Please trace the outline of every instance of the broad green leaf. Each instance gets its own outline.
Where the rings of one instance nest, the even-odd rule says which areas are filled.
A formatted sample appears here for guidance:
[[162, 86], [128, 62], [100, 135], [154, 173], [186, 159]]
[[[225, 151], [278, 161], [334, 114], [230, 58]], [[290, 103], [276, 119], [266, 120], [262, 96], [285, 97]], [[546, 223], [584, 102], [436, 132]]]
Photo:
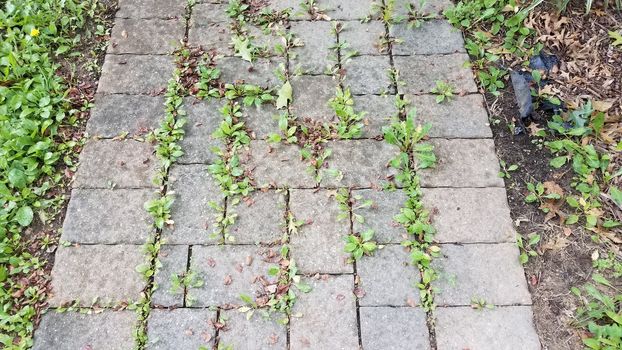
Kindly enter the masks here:
[[286, 81], [280, 89], [279, 89], [276, 103], [276, 107], [277, 109], [281, 109], [287, 107], [288, 103], [292, 101], [292, 87], [289, 81]]
[[16, 221], [22, 226], [29, 226], [33, 219], [33, 210], [28, 206], [24, 206], [19, 209], [18, 210], [15, 216]]

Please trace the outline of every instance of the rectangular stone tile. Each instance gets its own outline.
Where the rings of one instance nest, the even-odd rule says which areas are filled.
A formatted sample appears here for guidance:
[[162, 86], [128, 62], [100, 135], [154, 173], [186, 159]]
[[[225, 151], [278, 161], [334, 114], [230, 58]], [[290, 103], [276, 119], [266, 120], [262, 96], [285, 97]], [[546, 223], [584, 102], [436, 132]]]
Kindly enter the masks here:
[[499, 165], [492, 139], [434, 139], [428, 142], [433, 145], [437, 160], [436, 168], [426, 169], [420, 172], [421, 178], [421, 186], [426, 187], [504, 187], [503, 180], [498, 176]]
[[399, 80], [405, 84], [398, 87], [401, 93], [412, 94], [422, 94], [429, 93], [436, 85], [436, 81], [443, 81], [451, 85], [454, 89], [456, 95], [460, 93], [477, 92], [477, 87], [474, 81], [474, 77], [470, 68], [463, 65], [469, 61], [468, 55], [464, 53], [459, 54], [441, 55], [430, 55], [424, 56], [420, 55], [404, 57], [405, 56], [398, 56], [394, 57], [394, 64], [399, 73]]
[[279, 69], [279, 64], [284, 62], [282, 58], [259, 58], [252, 63], [246, 61], [239, 57], [225, 57], [217, 60], [218, 67], [221, 71], [220, 80], [225, 83], [244, 83], [256, 85], [266, 88], [277, 88], [283, 85], [274, 71]]
[[190, 26], [207, 26], [214, 23], [226, 23], [231, 20], [227, 14], [226, 11], [229, 6], [225, 3], [211, 3], [198, 3], [193, 6], [190, 21]]
[[382, 96], [376, 95], [360, 95], [353, 97], [355, 111], [360, 112], [366, 112], [363, 118], [364, 127], [362, 131], [362, 137], [369, 138], [375, 138], [383, 135], [382, 127], [390, 124], [391, 120], [397, 113], [397, 108], [395, 105], [395, 95], [386, 95]]
[[390, 25], [390, 36], [398, 40], [393, 46], [393, 54], [398, 56], [403, 55], [407, 56], [412, 55], [445, 54], [460, 52], [466, 52], [464, 48], [464, 42], [461, 31], [455, 28], [446, 20], [432, 20], [424, 22], [419, 28], [410, 28], [407, 22]]
[[[251, 41], [252, 45], [259, 49], [259, 56], [264, 57], [269, 57], [278, 58], [279, 63], [285, 64], [284, 58], [282, 53], [278, 52], [277, 46], [284, 46], [283, 35], [287, 31], [284, 24], [273, 24], [268, 27], [264, 28], [257, 26], [250, 26], [246, 28], [247, 32], [246, 35]], [[280, 68], [281, 72], [285, 70], [284, 68]]]
[[360, 20], [369, 16], [372, 8], [373, 0], [324, 0], [320, 2], [320, 6], [325, 9], [326, 14], [334, 20]]
[[290, 211], [297, 220], [301, 220], [306, 223], [299, 228], [299, 232], [290, 237], [290, 246], [291, 256], [296, 262], [301, 273], [307, 274], [320, 273], [353, 273], [353, 266], [347, 262], [349, 255], [344, 252], [345, 238], [349, 233], [349, 220], [337, 220], [340, 212], [333, 192], [322, 190], [318, 191], [312, 190], [290, 190]]
[[364, 296], [358, 299], [361, 306], [406, 306], [413, 303], [419, 303], [419, 291], [416, 285], [420, 280], [418, 268], [410, 263], [411, 259], [410, 254], [405, 248], [399, 245], [386, 245], [383, 249], [378, 249], [373, 256], [367, 256], [357, 261], [357, 274], [361, 280], [359, 286], [364, 292]]
[[336, 96], [336, 91], [339, 83], [334, 77], [323, 75], [317, 76], [297, 76], [292, 79], [291, 83], [293, 91], [293, 100], [291, 104], [291, 112], [298, 118], [302, 120], [307, 118], [324, 123], [332, 122], [335, 118], [335, 113], [329, 106], [329, 101]]
[[346, 72], [344, 85], [350, 87], [352, 94], [374, 94], [393, 93], [393, 89], [391, 81], [389, 77], [390, 63], [388, 56], [357, 56], [346, 62], [343, 66]]
[[184, 287], [176, 289], [172, 289], [172, 279], [174, 275], [181, 277], [187, 273], [188, 256], [189, 252], [189, 247], [184, 245], [163, 245], [159, 253], [158, 259], [162, 265], [155, 275], [154, 279], [157, 289], [153, 292], [151, 301], [153, 305], [167, 307], [180, 307], [184, 306]]
[[80, 155], [80, 163], [72, 186], [79, 188], [126, 188], [155, 187], [152, 181], [158, 169], [158, 162], [153, 153], [153, 147], [150, 143], [131, 140], [118, 141], [114, 140], [92, 140], [87, 142]]
[[531, 307], [525, 306], [508, 306], [491, 309], [477, 310], [467, 307], [436, 308], [436, 340], [438, 349], [480, 349], [513, 350], [519, 348], [523, 350], [540, 350], [541, 346], [533, 322]]
[[409, 5], [416, 10], [421, 13], [432, 14], [436, 14], [441, 18], [443, 10], [454, 6], [454, 3], [450, 0], [427, 0], [424, 2], [417, 0], [395, 0], [395, 14], [400, 17], [407, 18], [409, 11]]
[[527, 287], [523, 270], [518, 260], [519, 251], [514, 243], [501, 243], [499, 244], [475, 244], [461, 245], [443, 244], [440, 249], [443, 257], [434, 259], [433, 263], [440, 274], [440, 278], [432, 284], [438, 291], [435, 297], [436, 304], [443, 306], [457, 306], [470, 305], [473, 298], [482, 299], [491, 304], [496, 305], [531, 304], [531, 297]]
[[138, 300], [142, 291], [146, 285], [145, 279], [136, 271], [136, 267], [145, 261], [145, 256], [142, 250], [142, 246], [136, 245], [86, 245], [82, 246], [58, 247], [51, 275], [52, 295], [49, 299], [49, 304], [54, 308], [79, 299], [81, 305], [89, 306], [96, 298], [99, 305], [104, 304]]
[[207, 51], [213, 51], [220, 55], [229, 56], [233, 56], [234, 52], [231, 43], [232, 34], [229, 29], [229, 25], [226, 23], [215, 23], [204, 26], [194, 25], [190, 26], [188, 34], [188, 43], [193, 46], [200, 46]]
[[117, 18], [161, 18], [165, 19], [170, 18], [182, 18], [185, 12], [186, 2], [177, 0], [119, 0], [118, 5], [119, 10], [115, 13]]
[[262, 140], [266, 139], [272, 133], [281, 134], [278, 125], [278, 119], [281, 113], [285, 113], [286, 112], [277, 110], [273, 104], [263, 104], [259, 107], [253, 106], [249, 106], [242, 109], [244, 117], [243, 120], [252, 138]]
[[226, 327], [219, 332], [219, 343], [227, 346], [231, 346], [236, 350], [273, 349], [287, 349], [287, 331], [285, 326], [276, 322], [278, 315], [274, 315], [272, 319], [266, 319], [257, 314], [247, 321], [245, 314], [235, 310], [221, 312], [220, 318], [225, 321]]
[[342, 59], [349, 51], [355, 51], [362, 55], [371, 55], [388, 54], [388, 44], [383, 41], [385, 41], [386, 31], [383, 23], [379, 21], [372, 21], [364, 23], [357, 21], [350, 21], [346, 22], [342, 22], [343, 28], [339, 35], [339, 40], [340, 44], [347, 43], [347, 48], [341, 50]]
[[360, 307], [361, 336], [362, 344], [365, 350], [403, 349], [404, 348], [420, 350], [430, 349], [429, 334], [426, 321], [426, 314], [421, 308], [410, 308], [402, 307], [398, 308], [386, 307]]
[[128, 135], [143, 135], [158, 127], [160, 122], [164, 117], [165, 106], [164, 105], [165, 101], [163, 97], [138, 95], [104, 95], [98, 94], [95, 98], [95, 103], [91, 115], [87, 124], [86, 131], [92, 136], [97, 136], [109, 138], [117, 136], [121, 134], [128, 133]]
[[[298, 0], [272, 0], [264, 6], [265, 8], [273, 11], [289, 11], [291, 21], [292, 20], [310, 20], [312, 19], [310, 14], [300, 6], [301, 2]], [[324, 8], [321, 4], [319, 8]]]
[[238, 214], [235, 222], [229, 229], [230, 235], [234, 236], [236, 244], [272, 243], [279, 242], [283, 238], [285, 229], [285, 213], [286, 209], [285, 200], [285, 193], [281, 191], [268, 190], [270, 191], [257, 191], [251, 194], [248, 198], [244, 199], [237, 205], [233, 205], [231, 199], [228, 199], [227, 210], [228, 214], [233, 213]]
[[195, 300], [194, 305], [201, 307], [210, 306], [227, 306], [244, 305], [239, 295], [247, 295], [254, 299], [263, 295], [262, 279], [272, 284], [276, 282], [275, 278], [267, 275], [269, 267], [277, 265], [264, 259], [269, 249], [252, 246], [220, 245], [222, 246], [193, 246], [190, 268], [198, 273], [204, 281], [203, 287], [189, 289], [187, 296]]
[[211, 322], [216, 322], [216, 312], [208, 309], [190, 309], [182, 308], [171, 310], [160, 310], [156, 309], [151, 311], [147, 324], [148, 330], [147, 329], [148, 340], [146, 348], [150, 350], [185, 349], [198, 349], [201, 347], [212, 348], [215, 337], [215, 330]]
[[471, 94], [463, 96], [454, 96], [451, 100], [439, 104], [435, 102], [436, 95], [420, 95], [406, 96], [407, 100], [411, 101], [411, 106], [417, 109], [416, 123], [423, 125], [429, 123], [432, 127], [429, 133], [429, 137], [456, 138], [492, 138], [492, 133], [490, 127], [487, 113], [482, 96], [478, 94]]
[[308, 279], [304, 280], [313, 288], [309, 293], [302, 293], [293, 308], [293, 314], [301, 313], [303, 317], [292, 317], [290, 324], [290, 343], [292, 349], [332, 349], [355, 350], [359, 349], [355, 298], [353, 292], [353, 276], [324, 276], [318, 279]]
[[332, 187], [347, 187], [354, 188], [379, 186], [395, 173], [394, 169], [388, 166], [388, 162], [400, 151], [396, 148], [383, 141], [367, 140], [351, 140], [347, 141], [331, 141], [326, 144], [326, 149], [332, 149], [332, 156], [327, 159], [328, 168], [341, 171], [343, 177], [341, 180], [325, 173], [321, 182], [321, 186]]
[[33, 350], [72, 350], [81, 349], [104, 350], [124, 350], [134, 348], [135, 343], [133, 335], [137, 320], [136, 312], [130, 311], [104, 311], [99, 313], [61, 312], [50, 310], [43, 315], [35, 333]]
[[73, 189], [67, 210], [61, 236], [62, 240], [74, 243], [107, 244], [144, 244], [147, 240], [151, 230], [152, 218], [144, 208], [144, 204], [155, 197], [153, 189]]
[[173, 52], [176, 48], [181, 46], [181, 42], [184, 38], [185, 30], [185, 22], [181, 19], [161, 20], [163, 19], [127, 19], [117, 18], [112, 29], [110, 42], [108, 46], [107, 52], [114, 54], [168, 54]]
[[219, 157], [212, 151], [213, 146], [223, 149], [224, 143], [220, 140], [213, 138], [212, 135], [219, 127], [223, 119], [220, 112], [225, 103], [216, 99], [204, 100], [199, 100], [192, 97], [188, 97], [184, 99], [184, 108], [187, 114], [187, 122], [184, 127], [185, 133], [183, 140], [180, 142], [184, 155], [177, 161], [181, 164], [195, 164], [197, 163], [210, 164], [214, 163]]
[[296, 37], [302, 40], [304, 46], [293, 48], [296, 55], [290, 62], [290, 70], [294, 71], [299, 68], [306, 74], [324, 74], [330, 66], [334, 65], [335, 62], [329, 58], [333, 54], [336, 58], [336, 53], [330, 48], [336, 45], [336, 37], [332, 32], [332, 28], [330, 22], [324, 21], [317, 21], [313, 22], [307, 21], [301, 21], [299, 22], [292, 22], [290, 30]]
[[174, 192], [175, 201], [171, 208], [171, 215], [175, 226], [163, 229], [163, 238], [166, 244], [213, 244], [222, 240], [221, 234], [213, 234], [220, 232], [220, 228], [216, 227], [217, 221], [223, 214], [210, 206], [210, 202], [224, 208], [224, 196], [218, 185], [208, 171], [205, 165], [177, 165], [172, 167], [169, 177], [169, 189]]
[[110, 94], [157, 94], [161, 92], [166, 88], [168, 80], [171, 78], [174, 68], [173, 59], [171, 56], [157, 55], [119, 55], [107, 54], [102, 69], [102, 73], [98, 85], [97, 93]]
[[255, 180], [257, 186], [261, 188], [272, 187], [276, 187], [313, 188], [316, 184], [313, 175], [309, 174], [307, 170], [308, 164], [301, 159], [299, 147], [297, 145], [279, 144], [270, 144], [264, 141], [257, 141], [253, 140], [250, 144], [249, 149], [241, 158], [247, 160], [247, 167], [251, 172]]
[[423, 188], [423, 204], [432, 214], [433, 225], [436, 230], [435, 239], [440, 242], [465, 243], [490, 242], [515, 242], [516, 233], [510, 215], [510, 211], [507, 201], [506, 193], [504, 188], [462, 188], [458, 189], [448, 188]]
[[384, 191], [372, 189], [365, 189], [361, 190], [353, 190], [351, 195], [363, 197], [360, 200], [355, 202], [354, 207], [367, 200], [372, 200], [373, 203], [371, 207], [363, 208], [352, 211], [355, 214], [361, 215], [364, 219], [363, 223], [353, 219], [353, 228], [355, 232], [363, 232], [371, 228], [375, 232], [374, 239], [380, 243], [401, 243], [408, 235], [404, 227], [400, 224], [395, 222], [393, 218], [400, 213], [400, 209], [404, 207], [407, 197], [404, 192], [400, 190], [392, 191]]

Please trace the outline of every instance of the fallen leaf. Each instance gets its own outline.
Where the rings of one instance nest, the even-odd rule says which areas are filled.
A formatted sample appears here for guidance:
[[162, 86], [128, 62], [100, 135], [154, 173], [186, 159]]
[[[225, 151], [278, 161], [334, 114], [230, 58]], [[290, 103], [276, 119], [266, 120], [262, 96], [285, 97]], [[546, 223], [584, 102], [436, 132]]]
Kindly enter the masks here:
[[224, 282], [223, 280], [224, 285], [230, 285], [232, 283], [232, 279], [231, 275], [227, 274], [224, 278]]

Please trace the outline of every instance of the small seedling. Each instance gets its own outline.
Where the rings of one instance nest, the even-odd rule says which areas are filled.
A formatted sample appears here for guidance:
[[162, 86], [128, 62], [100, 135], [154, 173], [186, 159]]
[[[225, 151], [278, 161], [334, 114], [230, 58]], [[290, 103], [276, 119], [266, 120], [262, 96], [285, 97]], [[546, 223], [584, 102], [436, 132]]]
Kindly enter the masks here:
[[498, 174], [499, 177], [508, 179], [512, 176], [511, 175], [510, 173], [515, 171], [518, 170], [518, 165], [514, 164], [512, 164], [508, 166], [505, 161], [501, 160], [500, 162], [501, 170]]
[[478, 310], [489, 309], [493, 309], [494, 305], [489, 303], [483, 298], [473, 297], [471, 300], [471, 307], [474, 309]]
[[441, 103], [446, 101], [450, 101], [454, 95], [454, 87], [449, 84], [449, 83], [442, 81], [436, 81], [436, 87], [435, 87], [430, 91], [434, 94], [438, 96], [436, 96], [436, 101], [437, 103]]
[[538, 253], [534, 250], [537, 244], [540, 242], [541, 236], [535, 233], [528, 234], [528, 241], [524, 241], [522, 236], [518, 235], [517, 238], [517, 245], [520, 251], [519, 262], [523, 265], [527, 263], [530, 257], [538, 256]]
[[377, 245], [375, 241], [371, 241], [374, 235], [374, 231], [370, 229], [365, 231], [360, 234], [360, 237], [355, 235], [349, 235], [345, 238], [346, 242], [345, 248], [345, 252], [350, 253], [352, 258], [355, 260], [359, 260], [363, 255], [370, 255], [377, 249]]

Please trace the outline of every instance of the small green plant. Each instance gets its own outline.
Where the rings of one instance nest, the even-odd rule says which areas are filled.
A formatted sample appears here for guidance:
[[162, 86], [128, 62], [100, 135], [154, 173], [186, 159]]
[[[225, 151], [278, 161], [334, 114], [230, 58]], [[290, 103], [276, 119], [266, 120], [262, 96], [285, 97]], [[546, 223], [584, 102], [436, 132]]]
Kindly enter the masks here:
[[287, 217], [287, 231], [290, 236], [293, 235], [298, 234], [301, 227], [304, 226], [305, 222], [304, 220], [300, 220], [296, 218], [295, 217], [292, 212], [288, 212]]
[[423, 8], [424, 9], [427, 2], [426, 0], [419, 0], [418, 10], [412, 3], [407, 3], [407, 10], [408, 12], [406, 20], [409, 28], [419, 28], [426, 21], [436, 18], [436, 15], [423, 12]]
[[484, 298], [476, 297], [472, 297], [471, 302], [471, 307], [474, 309], [478, 310], [489, 309], [493, 309], [494, 305], [487, 302]]
[[498, 174], [499, 177], [509, 179], [511, 176], [511, 172], [518, 170], [518, 165], [514, 164], [508, 165], [505, 161], [501, 160], [500, 161], [501, 170]]
[[[190, 270], [181, 274], [172, 274], [170, 278], [171, 288], [170, 286], [169, 292], [173, 294], [183, 294], [187, 290], [191, 288], [198, 288], [204, 285], [204, 281], [194, 270]], [[195, 300], [189, 291], [186, 296], [186, 305], [191, 307]]]
[[540, 242], [541, 236], [535, 233], [528, 234], [528, 240], [524, 241], [522, 236], [520, 235], [517, 236], [517, 245], [520, 251], [519, 262], [524, 265], [528, 262], [530, 257], [534, 257], [539, 254], [534, 250], [538, 243]]
[[503, 77], [508, 73], [505, 71], [497, 68], [493, 66], [489, 66], [487, 71], [482, 70], [477, 73], [481, 84], [486, 90], [496, 96], [499, 96], [499, 91], [497, 90], [506, 87], [503, 81]]
[[360, 236], [352, 234], [348, 235], [345, 239], [346, 243], [344, 250], [351, 255], [351, 259], [355, 260], [359, 260], [363, 255], [371, 255], [378, 247], [376, 242], [372, 241], [374, 234], [373, 230], [370, 229], [360, 233]]
[[451, 100], [454, 95], [454, 87], [449, 84], [449, 83], [442, 81], [436, 81], [436, 86], [430, 92], [438, 96], [436, 96], [436, 101], [437, 103], [441, 103], [447, 101], [447, 102]]
[[363, 125], [362, 120], [366, 112], [358, 113], [354, 112], [354, 103], [349, 88], [345, 89], [345, 91], [340, 88], [337, 88], [336, 96], [329, 101], [329, 105], [333, 110], [338, 118], [338, 122], [334, 127], [337, 136], [342, 139], [349, 139], [361, 136]]
[[530, 182], [526, 184], [528, 189], [529, 193], [525, 198], [525, 203], [539, 203], [545, 213], [548, 212], [548, 208], [541, 206], [547, 200], [556, 200], [561, 199], [560, 194], [556, 193], [545, 193], [545, 188], [544, 184], [539, 182], [535, 185]]
[[613, 46], [618, 48], [622, 48], [622, 34], [616, 31], [609, 31], [608, 33], [609, 37], [613, 40], [611, 44]]
[[278, 122], [278, 126], [281, 134], [274, 133], [268, 134], [268, 142], [274, 143], [278, 143], [284, 141], [290, 144], [294, 144], [298, 142], [298, 139], [296, 135], [298, 128], [296, 125], [290, 125], [290, 116], [285, 111], [279, 115]]
[[219, 98], [221, 97], [220, 86], [220, 82], [219, 80], [221, 73], [220, 69], [207, 66], [208, 65], [199, 65], [199, 80], [196, 84], [195, 87], [197, 91], [197, 97], [202, 99]]
[[148, 201], [144, 206], [147, 211], [151, 216], [153, 218], [155, 227], [159, 229], [163, 228], [165, 224], [172, 225], [171, 214], [170, 212], [174, 199], [172, 195], [165, 195], [158, 198]]

